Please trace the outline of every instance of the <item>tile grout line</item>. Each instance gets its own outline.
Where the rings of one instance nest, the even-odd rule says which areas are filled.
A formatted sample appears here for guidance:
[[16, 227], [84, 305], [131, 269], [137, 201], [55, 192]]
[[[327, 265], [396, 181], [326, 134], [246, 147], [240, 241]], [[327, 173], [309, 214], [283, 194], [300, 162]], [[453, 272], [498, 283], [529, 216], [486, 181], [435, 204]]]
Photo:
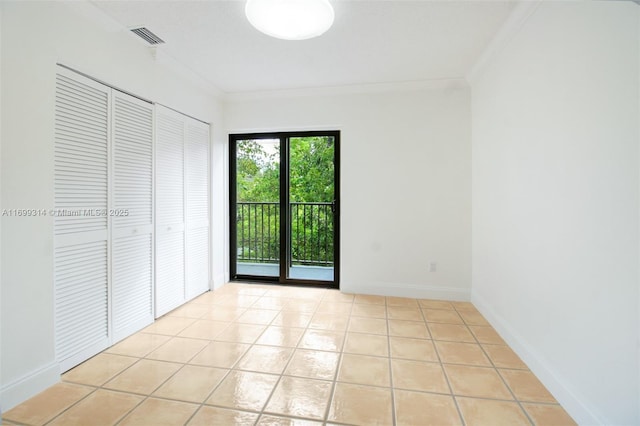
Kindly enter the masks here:
[[[285, 375], [285, 372], [290, 364], [297, 349], [305, 349], [299, 347], [301, 341], [308, 330], [311, 323], [313, 317], [317, 312], [319, 304], [318, 303], [310, 314], [311, 316], [308, 322], [304, 328], [304, 330], [294, 348], [291, 355], [285, 365], [268, 397], [267, 397], [258, 417], [255, 424], [259, 422], [263, 415], [273, 415], [269, 412], [265, 412], [266, 409], [277, 388]], [[274, 415], [279, 416], [283, 416], [283, 413], [273, 413]], [[301, 311], [295, 311], [301, 314], [305, 313]], [[299, 417], [307, 420], [310, 418]], [[281, 309], [280, 313], [284, 312]]]
[[[139, 357], [132, 357], [138, 359], [127, 367], [111, 376], [99, 386], [83, 384], [75, 382], [71, 382], [69, 383], [80, 384], [84, 386], [93, 387], [94, 389], [89, 393], [62, 411], [52, 418], [45, 422], [45, 424], [49, 424], [77, 405], [82, 401], [86, 400], [89, 396], [94, 394], [99, 390], [121, 393], [131, 395], [141, 395], [125, 391], [112, 389], [103, 387], [105, 385], [116, 377], [128, 370], [141, 361], [147, 358]], [[126, 412], [124, 416], [119, 417], [114, 424], [117, 424], [149, 397], [148, 396], [144, 398], [130, 410]], [[84, 361], [85, 362], [104, 352], [104, 351], [95, 355], [88, 360]], [[151, 349], [145, 356], [154, 351], [156, 349]], [[67, 383], [63, 378], [60, 383]], [[159, 347], [164, 345], [164, 343], [158, 346]], [[176, 372], [180, 370], [179, 368]]]
[[[328, 402], [324, 415], [323, 420], [323, 424], [325, 424], [329, 421], [328, 418], [333, 404], [333, 400], [338, 382], [338, 376], [340, 372], [342, 364], [344, 352], [344, 348], [346, 344], [348, 331], [351, 319], [351, 313], [353, 310], [353, 306], [355, 303], [355, 296], [354, 296], [351, 303], [351, 307], [349, 311], [349, 317], [346, 328], [345, 328], [341, 346], [338, 354], [338, 358], [335, 370]], [[339, 422], [331, 422], [334, 423], [341, 423]]]
[[[196, 414], [200, 411], [204, 404], [204, 403], [210, 395], [222, 382], [228, 375], [231, 370], [229, 370], [218, 383], [214, 388], [209, 395], [207, 395], [202, 403], [197, 404], [198, 407], [193, 412], [187, 419], [184, 424], [186, 424], [191, 421]], [[191, 361], [194, 358], [204, 350], [208, 345], [204, 347], [190, 358]], [[233, 321], [231, 321], [226, 327], [217, 334], [219, 335], [230, 326]], [[216, 306], [214, 298], [214, 303], [207, 304], [209, 307], [209, 313], [212, 309], [211, 306]], [[200, 318], [202, 318], [207, 314], [203, 314]], [[212, 290], [212, 294], [214, 294], [213, 292]]]
[[[231, 366], [228, 373], [222, 381], [215, 387], [204, 401], [202, 405], [210, 398], [221, 385], [224, 380], [234, 371], [245, 371], [243, 370], [236, 370], [236, 368], [241, 361], [253, 347], [255, 347], [257, 342], [271, 325], [282, 311], [282, 309], [279, 309], [273, 319], [266, 325], [264, 329], [249, 346], [238, 358]], [[254, 425], [258, 423], [263, 414], [267, 404], [276, 388], [282, 376], [280, 375], [267, 399], [266, 399], [264, 404], [258, 412]], [[244, 314], [263, 297], [269, 292], [265, 291], [250, 307], [246, 308], [242, 315], [235, 318], [233, 322], [237, 321]], [[228, 407], [223, 407], [226, 409], [232, 409]], [[197, 411], [192, 417], [196, 415]], [[201, 406], [198, 411], [203, 407]], [[242, 410], [236, 410], [239, 411], [244, 411]]]
[[[272, 295], [270, 290], [265, 289], [259, 296], [253, 292], [245, 294], [231, 292], [236, 290], [230, 290], [211, 302], [199, 303], [195, 301], [207, 292], [187, 302], [187, 306], [178, 307], [187, 315], [175, 315], [167, 314], [161, 318], [176, 318], [194, 320], [173, 334], [162, 334], [155, 332], [145, 332], [144, 328], [133, 334], [148, 334], [168, 337], [168, 339], [140, 356], [135, 356], [109, 352], [110, 347], [95, 355], [106, 354], [115, 356], [136, 359], [131, 364], [110, 376], [98, 386], [64, 379], [60, 382], [86, 387], [90, 389], [89, 393], [85, 395], [46, 421], [45, 424], [50, 424], [100, 391], [104, 391], [133, 396], [142, 398], [132, 407], [115, 419], [113, 424], [120, 424], [149, 399], [154, 398], [166, 401], [183, 402], [197, 406], [185, 423], [191, 421], [206, 406], [210, 406], [228, 410], [257, 414], [256, 425], [264, 415], [272, 415], [292, 419], [310, 420], [328, 422], [344, 357], [347, 340], [352, 322], [357, 318], [370, 320], [379, 317], [354, 315], [354, 309], [357, 304], [355, 295], [351, 295], [347, 317], [346, 329], [342, 331], [342, 340], [340, 348], [335, 348], [338, 357], [332, 380], [319, 379], [310, 377], [299, 376], [302, 378], [330, 382], [331, 386], [329, 397], [324, 413], [323, 420], [289, 414], [264, 412], [285, 375], [286, 369], [290, 366], [296, 351], [303, 350], [327, 352], [325, 349], [301, 348], [300, 345], [305, 334], [310, 331], [323, 331], [339, 334], [334, 324], [329, 323], [327, 328], [312, 328], [313, 319], [315, 315], [319, 313], [323, 302], [329, 305], [333, 303], [342, 303], [343, 299], [328, 297], [329, 291], [325, 289], [321, 292], [320, 302], [315, 304], [313, 310], [290, 311], [303, 315], [309, 315], [309, 319], [304, 327], [289, 327], [288, 323], [279, 322], [278, 327], [285, 328], [300, 328], [302, 332], [293, 347], [275, 344], [259, 344], [258, 342], [265, 334], [270, 327], [275, 327], [274, 323], [278, 317], [282, 320], [283, 308], [290, 303], [298, 299], [303, 300], [315, 300], [307, 297], [292, 297], [284, 291]], [[422, 323], [426, 326], [430, 339], [401, 336], [399, 337], [427, 341], [432, 343], [449, 389], [449, 394], [443, 394], [438, 392], [418, 391], [422, 393], [449, 396], [453, 398], [460, 419], [465, 425], [465, 421], [458, 403], [458, 398], [468, 398], [477, 400], [515, 402], [531, 424], [534, 424], [532, 418], [524, 407], [524, 403], [563, 408], [559, 403], [531, 400], [527, 399], [519, 400], [501, 372], [506, 371], [527, 371], [532, 374], [528, 368], [507, 367], [499, 368], [491, 357], [478, 336], [472, 331], [471, 327], [486, 327], [493, 330], [491, 324], [478, 324], [480, 318], [476, 319], [473, 311], [474, 307], [470, 303], [471, 309], [467, 309], [466, 305], [459, 307], [451, 303], [452, 308], [445, 311], [455, 312], [462, 320], [462, 324], [471, 335], [473, 342], [466, 342], [462, 340], [434, 340], [431, 330], [431, 324], [456, 324], [448, 321], [431, 322], [427, 320], [424, 308], [420, 303], [420, 299], [411, 299], [418, 304], [418, 309], [423, 321], [402, 320], [411, 322]], [[153, 394], [175, 377], [188, 366], [213, 368], [212, 365], [190, 363], [211, 344], [217, 342], [228, 342], [215, 339], [233, 324], [245, 324], [258, 325], [264, 328], [250, 344], [229, 340], [229, 343], [247, 345], [246, 349], [241, 353], [229, 367], [215, 367], [217, 370], [227, 370], [201, 403], [168, 397], [154, 396]], [[249, 351], [258, 346], [284, 348], [292, 350], [281, 372], [277, 374], [278, 378], [264, 404], [259, 411], [240, 408], [220, 406], [213, 401], [210, 405], [205, 403], [216, 392], [233, 371], [253, 372], [262, 374], [277, 375], [269, 372], [239, 369], [238, 367]], [[479, 346], [483, 354], [489, 362], [489, 368], [499, 376], [502, 383], [508, 389], [512, 399], [455, 395], [452, 388], [436, 343], [440, 341], [464, 344], [472, 343]], [[177, 369], [169, 375], [150, 391], [143, 394], [124, 390], [112, 389], [105, 386], [113, 380], [131, 369], [143, 360], [160, 362], [178, 365]], [[249, 298], [255, 297], [254, 301], [242, 306], [234, 305], [233, 310], [243, 310], [230, 321], [214, 320], [210, 321], [226, 322], [226, 326], [209, 337], [197, 337], [179, 336], [187, 329], [199, 321], [209, 321], [204, 318], [217, 308], [224, 309], [224, 305], [220, 304], [223, 299], [231, 301], [244, 297]], [[206, 345], [199, 349], [186, 361], [176, 361], [148, 358], [150, 354], [169, 344], [170, 340], [180, 338], [207, 341]], [[385, 320], [389, 368], [389, 385], [391, 393], [392, 420], [394, 426], [398, 424], [393, 377], [393, 367], [391, 351], [391, 326], [387, 307], [401, 308], [397, 310], [410, 309], [406, 304], [387, 305], [388, 301], [385, 296], [383, 305], [365, 303], [361, 305], [383, 306], [385, 310]], [[254, 309], [277, 312], [268, 323], [262, 324], [238, 322], [236, 321], [250, 309]], [[264, 297], [287, 300], [284, 304], [275, 309], [267, 307], [255, 307]], [[205, 306], [210, 308], [199, 316], [193, 316], [188, 308], [189, 304], [193, 306]], [[354, 333], [370, 336], [381, 336], [369, 327], [363, 327], [364, 332], [354, 331]], [[499, 346], [511, 349], [506, 343], [500, 344], [489, 338], [488, 346]], [[374, 388], [388, 388], [384, 386], [352, 382], [353, 384]], [[322, 313], [327, 316], [339, 315], [329, 309], [322, 309]], [[453, 365], [460, 365], [474, 367], [483, 367], [475, 364], [465, 363], [446, 363]], [[382, 356], [366, 354], [371, 357], [386, 358]], [[7, 420], [18, 425], [23, 423]], [[286, 375], [288, 377], [299, 377], [294, 375]], [[410, 358], [406, 360], [417, 361]], [[410, 389], [405, 389], [409, 391], [417, 391]], [[342, 422], [332, 421], [337, 424]], [[403, 302], [399, 299], [397, 303]], [[400, 388], [396, 390], [406, 390]]]
[[[124, 416], [120, 418], [120, 419], [116, 424], [120, 423], [137, 408], [152, 397], [154, 392], [155, 392], [183, 369], [194, 358], [205, 349], [209, 345], [206, 345], [198, 351], [185, 363], [180, 363], [183, 367], [178, 368], [175, 372], [168, 377], [154, 389], [149, 393], [134, 407]], [[138, 360], [140, 361], [133, 364], [129, 368], [144, 359], [154, 361], [174, 363], [179, 363], [179, 362], [154, 359], [146, 358], [152, 353], [169, 343], [173, 338], [180, 337], [179, 334], [204, 317], [205, 313], [183, 328], [170, 337], [170, 339], [150, 351]], [[198, 407], [187, 420], [185, 424], [189, 422], [201, 408], [204, 403], [195, 403]], [[126, 369], [111, 378], [106, 382], [103, 385], [107, 383], [127, 370]], [[229, 373], [230, 369], [223, 377], [216, 387], [217, 388], [222, 381]], [[165, 318], [169, 316], [169, 313], [160, 318]], [[226, 326], [219, 334], [229, 326]], [[177, 401], [174, 399], [170, 399], [168, 400]], [[192, 403], [192, 400], [187, 402]], [[186, 302], [191, 303], [192, 301]]]
[[45, 425], [51, 424], [52, 422], [78, 404], [82, 401], [83, 401], [100, 389], [99, 387], [96, 387], [90, 386], [94, 388], [93, 390], [86, 395], [81, 398], [77, 401], [72, 404], [50, 419], [44, 422]]
[[[265, 414], [265, 410], [267, 406], [274, 394], [276, 389], [280, 383], [284, 374], [284, 372], [290, 363], [304, 333], [303, 333], [293, 350], [281, 373], [279, 375], [272, 389], [261, 408], [254, 424], [257, 425], [260, 420]], [[283, 312], [281, 308], [270, 324]], [[264, 333], [264, 332], [256, 339], [256, 343]], [[253, 347], [255, 346], [255, 342], [247, 351], [247, 352]], [[238, 361], [238, 364], [241, 358], [244, 358], [244, 354]]]
[[[434, 350], [438, 359], [439, 364], [442, 370], [443, 375], [446, 381], [457, 412], [461, 422], [463, 426], [466, 425], [466, 421], [462, 414], [461, 410], [458, 403], [457, 399], [452, 387], [446, 370], [443, 363], [436, 344], [433, 343]], [[421, 308], [421, 312], [423, 319], [431, 337], [433, 338], [433, 335], [429, 326], [430, 323], [427, 321]]]
[[397, 414], [395, 396], [395, 389], [393, 379], [393, 368], [392, 357], [390, 329], [387, 306], [387, 299], [385, 296], [385, 320], [387, 331], [387, 335], [388, 355], [389, 375], [391, 396], [392, 412], [392, 418], [393, 426], [397, 426]]
[[[103, 388], [84, 384], [77, 382], [68, 381], [67, 383], [95, 388], [94, 390], [103, 390], [116, 393], [138, 396], [148, 396], [152, 398], [170, 401], [175, 401], [193, 404], [200, 404], [191, 400], [185, 400], [156, 395], [148, 395], [139, 393], [108, 388]], [[556, 407], [562, 406], [558, 403], [538, 401], [534, 400], [518, 400], [493, 397], [458, 395], [460, 397], [490, 401], [514, 402], [519, 401], [526, 403]], [[398, 390], [434, 395], [449, 396], [453, 395], [448, 392], [441, 392], [400, 387], [393, 387]], [[341, 383], [351, 384], [380, 389], [388, 389], [388, 386], [365, 384], [350, 381]], [[235, 371], [276, 376], [280, 375], [276, 373], [268, 373], [263, 371], [251, 370], [234, 370]], [[316, 379], [304, 376], [300, 376], [281, 374], [288, 377], [324, 381], [333, 381], [328, 379]], [[408, 361], [417, 362], [422, 362], [430, 364], [439, 364], [438, 362], [432, 361], [419, 361], [407, 359]], [[454, 364], [464, 366], [475, 367], [475, 365], [465, 364]], [[256, 410], [244, 409], [237, 410], [256, 412]], [[233, 410], [236, 408], [220, 406], [224, 408]], [[338, 353], [329, 351], [319, 351], [317, 352]], [[217, 404], [206, 404], [204, 405], [214, 406], [218, 406]], [[212, 367], [210, 368], [229, 369], [220, 367]], [[481, 367], [478, 368], [485, 368], [490, 369], [493, 367]], [[519, 372], [525, 370], [515, 370]], [[379, 358], [387, 358], [385, 357], [376, 357]]]
[[[177, 337], [179, 333], [183, 331], [198, 320], [194, 319], [191, 323], [170, 336], [168, 340], [140, 357], [136, 357], [128, 356], [133, 358], [137, 358], [137, 360], [127, 367], [108, 378], [105, 382], [98, 386], [83, 384], [81, 385], [95, 388], [86, 395], [47, 421], [45, 424], [49, 424], [85, 400], [91, 395], [95, 394], [99, 390], [119, 393], [136, 396], [144, 396], [140, 401], [123, 415], [118, 418], [114, 424], [118, 424], [132, 412], [152, 396], [153, 392], [157, 390], [187, 365], [186, 363], [162, 360], [152, 359], [147, 358], [147, 356], [168, 343], [173, 338]], [[175, 372], [168, 377], [148, 394], [138, 394], [134, 392], [126, 391], [104, 387], [109, 382], [133, 367], [134, 365], [138, 364], [143, 360], [147, 360], [177, 364], [182, 364], [182, 367], [178, 368]], [[150, 333], [152, 334], [168, 336], [164, 334]], [[134, 334], [141, 332], [145, 329], [143, 328]], [[104, 351], [94, 355], [94, 357], [104, 352]], [[127, 356], [127, 355], [112, 354], [120, 356]], [[168, 314], [161, 317], [162, 318], [167, 317]], [[69, 383], [80, 384], [76, 382]], [[196, 356], [195, 353], [192, 358]]]
[[[151, 393], [147, 395], [112, 389], [99, 387], [104, 390], [115, 391], [121, 393], [144, 396], [146, 397], [122, 417], [119, 420], [120, 423], [123, 419], [140, 405], [152, 396], [153, 392], [157, 391], [161, 387], [173, 377], [187, 365], [192, 365], [188, 362], [196, 357], [198, 353], [203, 351], [204, 347], [190, 358], [187, 362], [184, 363], [175, 361], [152, 359], [147, 358], [147, 356], [168, 343], [171, 339], [168, 340], [168, 341], [151, 350], [147, 354], [140, 358], [130, 366], [109, 378], [103, 385], [133, 366], [143, 359], [154, 361], [165, 362], [169, 363], [182, 364], [182, 366], [154, 389]], [[224, 380], [237, 365], [250, 349], [255, 346], [257, 341], [264, 333], [268, 327], [272, 324], [275, 319], [275, 317], [270, 323], [265, 325], [265, 329], [263, 331], [242, 355], [240, 356], [215, 387], [209, 394], [202, 403], [198, 404], [199, 408], [193, 413], [190, 419], [195, 416], [202, 406], [206, 405], [204, 401], [211, 396]], [[348, 331], [348, 325], [345, 331], [345, 335], [343, 339], [342, 348], [340, 352], [340, 362], [339, 362], [334, 375], [334, 384], [325, 415], [325, 421], [332, 402], [333, 392], [335, 389], [335, 385], [337, 382], [337, 377], [342, 358], [344, 347], [346, 343], [346, 335]], [[265, 407], [283, 376], [286, 369], [291, 361], [293, 354], [292, 354], [284, 368], [283, 372], [279, 375], [279, 379], [271, 393], [265, 404]], [[193, 322], [177, 332], [177, 334], [171, 335], [171, 338], [180, 337], [179, 334], [192, 325], [200, 318], [195, 318], [194, 322]], [[306, 330], [316, 330], [311, 328], [310, 329], [311, 320], [307, 326]], [[163, 399], [178, 401], [177, 400], [170, 398], [160, 398]], [[312, 318], [317, 311], [317, 307], [312, 314]], [[260, 415], [264, 414], [264, 406], [263, 408]], [[353, 303], [352, 301], [350, 311], [353, 309]], [[189, 403], [195, 403], [192, 401], [183, 401]], [[209, 340], [210, 342], [213, 340], [207, 339], [198, 339], [201, 340]], [[349, 322], [352, 316], [349, 313]], [[254, 371], [257, 373], [265, 373], [263, 372]], [[250, 309], [252, 307], [248, 307], [244, 310]], [[231, 322], [235, 322], [239, 317]], [[243, 371], [251, 371], [249, 370], [240, 370]], [[363, 333], [367, 335], [371, 333]], [[257, 303], [257, 299], [256, 301], [253, 303]], [[243, 324], [242, 322], [237, 324]], [[218, 335], [222, 333], [222, 330]], [[294, 350], [298, 348], [298, 345]]]
[[[202, 402], [198, 404], [198, 407], [185, 422], [185, 425], [189, 423], [201, 410], [206, 404], [206, 402], [221, 385], [231, 373], [233, 371], [233, 367], [245, 356], [247, 352], [251, 349], [252, 345], [250, 345], [238, 358], [231, 366], [225, 374], [220, 380], [207, 395]], [[243, 310], [242, 313], [234, 317], [225, 328], [215, 335], [214, 338], [220, 335], [234, 323], [239, 318], [246, 313], [248, 308], [242, 307]], [[189, 360], [192, 360], [207, 347], [205, 346], [196, 354]], [[219, 306], [212, 302], [210, 306]], [[210, 341], [212, 344], [215, 340], [211, 339]], [[207, 314], [203, 314], [202, 318]], [[237, 341], [232, 343], [238, 343]]]
[[[469, 327], [469, 325], [462, 315], [460, 315], [464, 322], [466, 327], [468, 328], [476, 343], [480, 348], [483, 353], [490, 363], [492, 367], [496, 373], [500, 378], [501, 382], [505, 385], [509, 392], [512, 396], [514, 401], [516, 402], [518, 406], [532, 426], [536, 425], [535, 424], [516, 396], [512, 389], [508, 385], [500, 373], [493, 360], [486, 351], [478, 339]], [[458, 310], [455, 311], [459, 314]]]
[[[138, 360], [131, 364], [131, 365], [109, 377], [105, 382], [98, 386], [84, 384], [76, 382], [64, 382], [68, 383], [81, 384], [79, 385], [94, 387], [94, 390], [79, 400], [55, 417], [47, 422], [46, 424], [48, 424], [76, 405], [90, 396], [100, 390], [136, 396], [142, 396], [143, 398], [133, 407], [122, 416], [118, 418], [114, 424], [115, 426], [119, 423], [134, 410], [150, 397], [152, 394], [140, 394], [133, 392], [103, 387], [109, 382], [146, 358], [139, 357]], [[151, 392], [152, 393], [156, 391], [160, 387], [171, 377], [183, 368], [185, 364], [181, 367]], [[175, 363], [173, 362], [155, 360], [160, 362]], [[149, 352], [150, 354], [153, 350]]]
[[[203, 350], [207, 346], [205, 346], [195, 354], [185, 363], [172, 374], [168, 377], [154, 389], [149, 393], [135, 406], [130, 410], [115, 423], [115, 425], [121, 423], [124, 419], [145, 402], [151, 398], [153, 393], [155, 392], [166, 383], [187, 365], [188, 361], [192, 359]], [[175, 363], [171, 361], [157, 360], [147, 358], [147, 356], [154, 352], [158, 349], [167, 344], [180, 333], [182, 332], [195, 323], [199, 319], [195, 319], [194, 321], [180, 330], [168, 340], [139, 359], [139, 361], [133, 364], [129, 368], [141, 361], [142, 359], [164, 362], [168, 362]], [[114, 376], [102, 385], [107, 383], [126, 371], [128, 368]], [[194, 414], [199, 410], [197, 408], [194, 412]], [[132, 394], [132, 392], [128, 392], [126, 393]]]
[[[212, 406], [206, 403], [206, 402], [230, 375], [238, 364], [251, 349], [255, 343], [262, 335], [268, 327], [268, 324], [263, 331], [257, 336], [253, 343], [249, 344], [248, 348], [241, 354], [237, 358], [234, 363], [232, 363], [227, 372], [223, 377], [209, 393], [199, 405], [199, 406], [186, 421], [185, 425], [189, 423], [205, 406]], [[241, 316], [245, 314], [250, 307], [240, 307], [243, 309], [242, 313], [235, 316], [228, 326], [214, 336], [214, 338], [220, 335], [234, 323], [239, 324], [237, 321]], [[263, 295], [259, 296], [255, 302], [250, 305], [251, 307], [267, 293], [266, 290]], [[244, 344], [246, 342], [229, 342], [227, 343]], [[260, 413], [256, 419], [256, 423], [259, 421]], [[231, 409], [227, 407], [220, 407], [224, 409]], [[216, 340], [211, 340], [212, 344]], [[213, 306], [217, 306], [214, 302]], [[196, 354], [191, 359], [195, 358]], [[235, 410], [238, 411], [245, 411], [243, 410]], [[237, 308], [241, 306], [234, 306]], [[276, 318], [274, 318], [270, 323]]]

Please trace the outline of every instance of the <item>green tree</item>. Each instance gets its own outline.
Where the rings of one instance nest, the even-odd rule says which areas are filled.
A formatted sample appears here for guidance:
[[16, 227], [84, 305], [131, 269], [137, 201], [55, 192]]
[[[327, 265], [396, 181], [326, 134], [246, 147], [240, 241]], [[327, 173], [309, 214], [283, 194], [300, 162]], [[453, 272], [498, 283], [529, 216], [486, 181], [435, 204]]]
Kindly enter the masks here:
[[[331, 136], [292, 138], [290, 142], [290, 189], [290, 202], [331, 202], [334, 198], [334, 144]], [[257, 140], [238, 141], [237, 156], [237, 167], [238, 201], [247, 202], [279, 202], [280, 168], [280, 150], [277, 144], [274, 153], [267, 153], [263, 145]]]
[[279, 202], [279, 146], [276, 146], [276, 152], [271, 154], [267, 153], [262, 144], [256, 140], [243, 140], [238, 142], [237, 151], [237, 197], [239, 202]]
[[292, 138], [290, 144], [290, 201], [295, 202], [332, 202], [335, 197], [334, 192], [334, 148], [333, 137], [310, 137]]
[[[332, 137], [291, 137], [289, 147], [289, 179], [290, 209], [292, 224], [291, 236], [292, 260], [298, 264], [329, 264], [333, 262], [333, 218], [331, 205], [326, 205], [335, 199], [334, 168], [335, 143]], [[279, 145], [269, 153], [259, 140], [238, 141], [237, 152], [238, 243], [239, 256], [247, 261], [277, 261], [279, 249], [279, 224], [280, 170], [280, 152]]]

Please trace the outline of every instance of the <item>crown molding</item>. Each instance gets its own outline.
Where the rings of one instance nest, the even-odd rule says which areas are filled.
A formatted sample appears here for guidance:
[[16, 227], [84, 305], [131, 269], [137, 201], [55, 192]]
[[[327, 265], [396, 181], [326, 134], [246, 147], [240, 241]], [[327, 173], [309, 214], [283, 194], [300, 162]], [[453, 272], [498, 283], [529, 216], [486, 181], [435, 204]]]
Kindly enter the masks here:
[[367, 84], [349, 85], [276, 90], [264, 91], [242, 92], [227, 93], [223, 96], [223, 100], [227, 102], [236, 102], [303, 97], [331, 96], [357, 94], [367, 94], [401, 92], [407, 92], [431, 90], [448, 90], [468, 88], [469, 86], [466, 80], [462, 78], [455, 78], [453, 79], [440, 79], [413, 81]]
[[466, 76], [466, 80], [471, 87], [484, 72], [491, 61], [501, 53], [505, 49], [544, 0], [523, 0], [518, 2], [509, 16], [490, 42]]

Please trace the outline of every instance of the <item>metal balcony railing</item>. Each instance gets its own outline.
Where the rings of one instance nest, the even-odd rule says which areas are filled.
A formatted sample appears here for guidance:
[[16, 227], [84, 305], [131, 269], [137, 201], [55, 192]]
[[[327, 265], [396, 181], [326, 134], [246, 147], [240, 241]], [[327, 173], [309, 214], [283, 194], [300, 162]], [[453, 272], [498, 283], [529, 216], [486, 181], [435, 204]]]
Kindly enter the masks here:
[[[333, 207], [332, 203], [290, 203], [289, 210], [290, 224], [290, 253], [289, 265], [333, 266], [334, 242], [334, 232]], [[273, 202], [237, 202], [237, 262], [265, 263], [279, 263], [280, 243], [280, 204]]]

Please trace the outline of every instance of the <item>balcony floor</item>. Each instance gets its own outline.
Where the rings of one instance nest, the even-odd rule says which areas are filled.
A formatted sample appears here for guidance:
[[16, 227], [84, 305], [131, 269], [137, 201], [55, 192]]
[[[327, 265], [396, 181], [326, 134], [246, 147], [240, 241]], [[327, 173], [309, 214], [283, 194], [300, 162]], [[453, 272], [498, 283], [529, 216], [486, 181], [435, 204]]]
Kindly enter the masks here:
[[[330, 282], [334, 280], [334, 267], [306, 266], [294, 265], [296, 266], [291, 267], [289, 278], [298, 279], [302, 279], [322, 281], [326, 281]], [[242, 275], [260, 276], [277, 277], [279, 274], [279, 264], [252, 263], [238, 262], [237, 267], [237, 274]]]

